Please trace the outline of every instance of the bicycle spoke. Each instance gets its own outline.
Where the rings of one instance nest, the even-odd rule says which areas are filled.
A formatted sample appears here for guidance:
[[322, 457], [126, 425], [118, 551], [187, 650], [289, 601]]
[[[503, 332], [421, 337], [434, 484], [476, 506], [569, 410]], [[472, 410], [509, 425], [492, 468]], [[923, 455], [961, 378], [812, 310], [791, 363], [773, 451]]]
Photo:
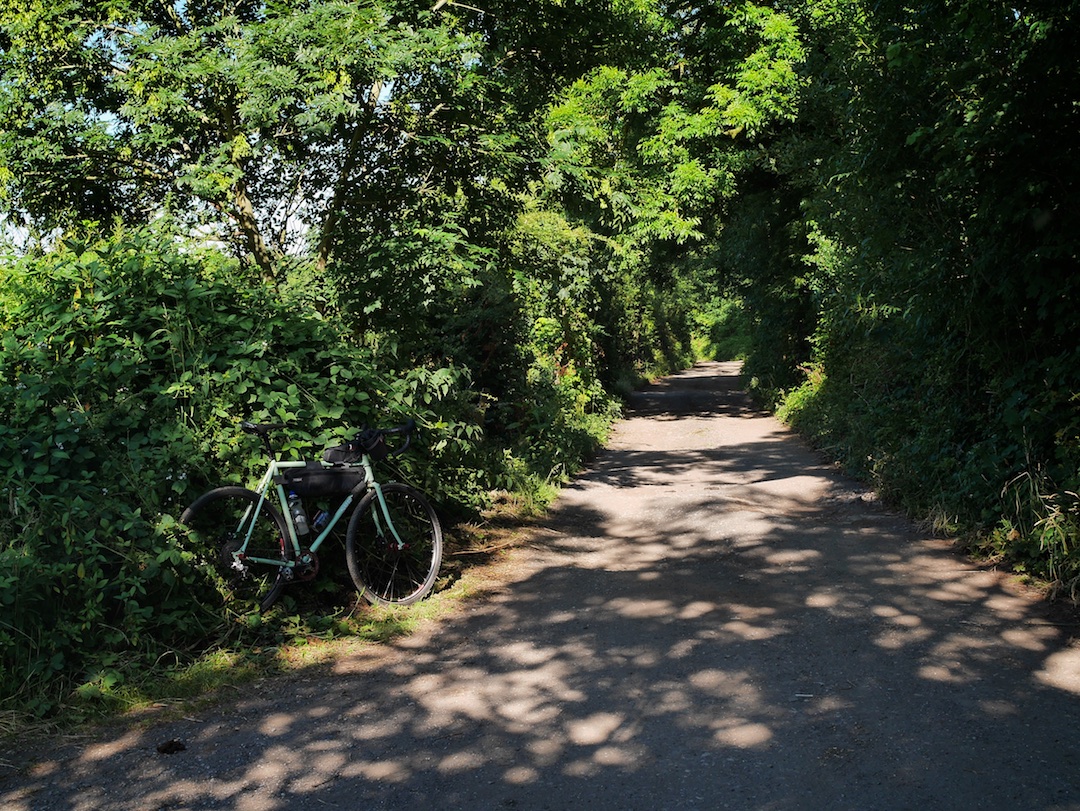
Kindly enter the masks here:
[[355, 584], [365, 598], [374, 603], [408, 604], [423, 598], [432, 588], [441, 563], [442, 545], [441, 529], [433, 509], [418, 492], [404, 485], [391, 484], [382, 489], [393, 530], [382, 513], [382, 507], [374, 493], [365, 498], [350, 521], [346, 542], [347, 561]]
[[271, 561], [286, 561], [291, 558], [283, 520], [265, 501], [259, 509], [259, 498], [257, 494], [240, 487], [223, 487], [209, 492], [192, 504], [181, 517], [181, 524], [185, 526], [193, 544], [207, 555], [216, 559], [228, 588], [227, 600], [237, 602], [241, 608], [254, 602], [264, 611], [280, 592], [278, 578], [281, 566], [255, 563], [251, 559], [260, 558]]

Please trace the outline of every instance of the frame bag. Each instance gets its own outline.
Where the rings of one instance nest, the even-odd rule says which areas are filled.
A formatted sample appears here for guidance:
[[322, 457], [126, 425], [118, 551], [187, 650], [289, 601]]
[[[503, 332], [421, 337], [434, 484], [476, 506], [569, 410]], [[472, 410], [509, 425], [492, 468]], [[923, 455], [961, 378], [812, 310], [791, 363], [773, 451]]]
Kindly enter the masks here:
[[281, 483], [287, 492], [294, 492], [301, 497], [326, 497], [345, 496], [365, 481], [365, 472], [361, 469], [326, 468], [320, 462], [308, 462], [304, 468], [284, 469]]

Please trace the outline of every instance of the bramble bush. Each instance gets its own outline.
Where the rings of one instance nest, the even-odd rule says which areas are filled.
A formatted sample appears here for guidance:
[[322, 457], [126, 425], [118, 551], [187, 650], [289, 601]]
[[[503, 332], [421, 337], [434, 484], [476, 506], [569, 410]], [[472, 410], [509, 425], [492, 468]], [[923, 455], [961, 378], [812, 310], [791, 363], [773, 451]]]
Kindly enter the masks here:
[[191, 549], [173, 528], [175, 518], [200, 492], [222, 483], [249, 483], [265, 460], [257, 442], [237, 429], [241, 419], [290, 423], [284, 455], [310, 453], [364, 422], [384, 424], [416, 416], [426, 435], [406, 474], [447, 502], [475, 500], [476, 483], [454, 479], [454, 469], [475, 467], [470, 456], [479, 432], [470, 396], [462, 389], [462, 372], [447, 368], [415, 368], [399, 374], [374, 353], [346, 341], [341, 326], [277, 293], [213, 251], [197, 252], [163, 234], [142, 230], [82, 243], [68, 242], [47, 253], [8, 261], [0, 292], [0, 414], [0, 454], [8, 463], [0, 472], [0, 703], [18, 697], [22, 708], [44, 714], [75, 685], [115, 681], [132, 658], [152, 661], [169, 651], [198, 651], [229, 632], [218, 594], [221, 585], [205, 550]]

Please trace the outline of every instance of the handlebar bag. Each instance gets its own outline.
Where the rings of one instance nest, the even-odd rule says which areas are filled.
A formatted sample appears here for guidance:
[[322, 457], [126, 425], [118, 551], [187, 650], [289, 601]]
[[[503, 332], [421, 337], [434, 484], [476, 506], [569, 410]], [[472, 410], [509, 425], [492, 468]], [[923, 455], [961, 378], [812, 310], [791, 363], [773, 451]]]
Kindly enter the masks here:
[[362, 455], [366, 452], [373, 462], [381, 461], [389, 455], [390, 449], [386, 443], [383, 434], [377, 430], [367, 429], [345, 444], [326, 449], [323, 454], [323, 461], [341, 463], [356, 463], [361, 461]]

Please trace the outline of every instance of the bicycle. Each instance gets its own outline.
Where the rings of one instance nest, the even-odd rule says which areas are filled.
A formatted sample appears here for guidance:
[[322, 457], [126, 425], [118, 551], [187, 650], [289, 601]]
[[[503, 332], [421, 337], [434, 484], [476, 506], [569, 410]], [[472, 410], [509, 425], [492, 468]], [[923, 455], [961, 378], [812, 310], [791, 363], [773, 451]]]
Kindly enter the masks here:
[[[233, 486], [218, 487], [200, 496], [181, 514], [180, 522], [199, 547], [213, 552], [235, 582], [234, 592], [247, 586], [263, 613], [279, 598], [286, 585], [314, 580], [319, 570], [318, 550], [360, 498], [348, 521], [344, 547], [349, 574], [360, 595], [372, 604], [405, 605], [423, 599], [433, 588], [442, 560], [442, 530], [434, 509], [424, 495], [408, 485], [395, 482], [380, 484], [373, 469], [378, 461], [404, 453], [411, 443], [415, 422], [388, 429], [364, 429], [351, 441], [323, 452], [323, 460], [283, 461], [277, 458], [269, 436], [287, 425], [242, 423], [242, 431], [260, 437], [271, 462], [254, 490]], [[338, 507], [319, 511], [309, 525], [303, 499], [343, 499]], [[385, 438], [404, 435], [404, 443], [392, 449]]]

